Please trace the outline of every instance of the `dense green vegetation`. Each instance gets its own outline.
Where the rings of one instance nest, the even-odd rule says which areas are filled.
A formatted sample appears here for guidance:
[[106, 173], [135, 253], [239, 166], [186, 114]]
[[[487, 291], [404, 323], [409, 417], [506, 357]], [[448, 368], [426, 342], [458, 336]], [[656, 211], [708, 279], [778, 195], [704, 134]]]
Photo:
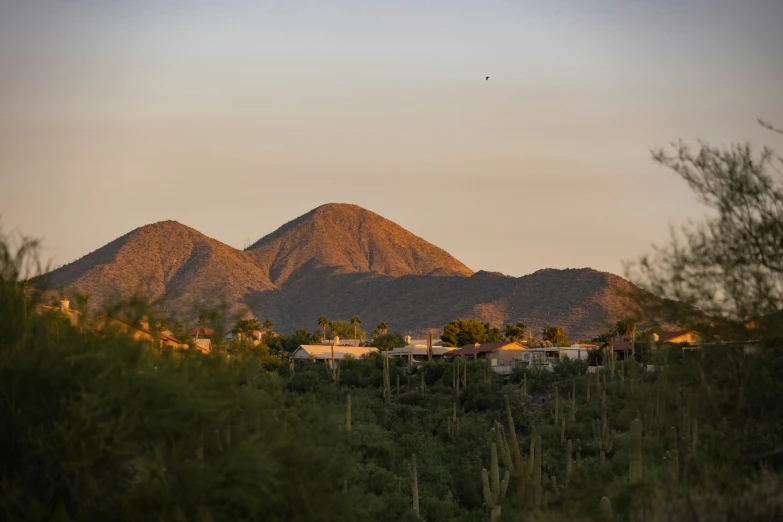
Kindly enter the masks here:
[[172, 351], [120, 338], [98, 336], [71, 326], [55, 312], [36, 314], [11, 270], [4, 269], [0, 300], [0, 420], [2, 426], [0, 512], [9, 520], [159, 519], [164, 520], [415, 520], [414, 495], [421, 520], [488, 520], [492, 511], [502, 519], [601, 520], [609, 505], [616, 520], [704, 519], [711, 513], [726, 513], [729, 519], [767, 519], [783, 506], [779, 468], [783, 438], [780, 397], [783, 355], [770, 344], [749, 355], [731, 348], [686, 352], [676, 348], [655, 355], [656, 372], [646, 372], [635, 362], [617, 364], [614, 374], [587, 375], [585, 363], [564, 360], [551, 372], [518, 371], [506, 379], [491, 373], [483, 361], [432, 362], [410, 372], [393, 360], [389, 366], [390, 404], [384, 400], [384, 359], [380, 356], [342, 362], [338, 383], [333, 383], [323, 365], [300, 360], [292, 367], [262, 344], [236, 343], [207, 356], [187, 350]]
[[441, 339], [446, 346], [462, 346], [475, 343], [488, 343], [501, 342], [504, 340], [503, 335], [498, 328], [493, 328], [490, 324], [470, 319], [460, 319], [451, 321], [444, 327]]

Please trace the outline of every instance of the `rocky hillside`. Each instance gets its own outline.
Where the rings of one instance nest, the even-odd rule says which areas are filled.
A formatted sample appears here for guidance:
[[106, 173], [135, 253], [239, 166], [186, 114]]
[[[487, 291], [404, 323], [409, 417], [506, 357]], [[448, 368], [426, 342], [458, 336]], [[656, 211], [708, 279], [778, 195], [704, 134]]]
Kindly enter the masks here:
[[565, 327], [571, 338], [586, 337], [603, 330], [626, 314], [631, 305], [626, 295], [634, 287], [618, 276], [589, 269], [543, 270], [518, 278], [482, 271], [475, 273], [449, 254], [381, 216], [354, 205], [331, 204], [320, 207], [288, 223], [242, 252], [173, 221], [152, 224], [135, 230], [84, 257], [49, 274], [51, 284], [67, 293], [90, 291], [96, 307], [139, 292], [163, 301], [165, 312], [192, 323], [200, 310], [224, 301], [233, 315], [250, 311], [262, 320], [270, 318], [281, 333], [305, 327], [315, 330], [318, 315], [343, 319], [358, 314], [369, 328], [384, 320], [393, 330], [415, 334], [427, 328], [439, 328], [452, 319], [469, 316], [498, 326], [522, 320], [537, 331], [547, 322]]
[[316, 270], [320, 268], [332, 268], [335, 273], [370, 273], [397, 277], [408, 275], [430, 275], [437, 276], [452, 275], [469, 276], [474, 272], [443, 250], [412, 234], [395, 223], [359, 206], [344, 204], [328, 204], [320, 207], [286, 224], [248, 248], [275, 284], [283, 284], [296, 275], [301, 275], [302, 270]]
[[272, 291], [276, 288], [250, 255], [210, 238], [191, 228], [174, 221], [166, 221], [138, 228], [74, 262], [49, 273], [49, 282], [52, 286], [92, 294], [91, 302], [96, 308], [138, 293], [155, 300], [165, 296], [164, 303], [167, 311], [175, 312], [184, 317], [198, 314], [198, 307], [217, 302], [214, 296], [221, 296], [231, 303], [240, 303], [253, 296]]

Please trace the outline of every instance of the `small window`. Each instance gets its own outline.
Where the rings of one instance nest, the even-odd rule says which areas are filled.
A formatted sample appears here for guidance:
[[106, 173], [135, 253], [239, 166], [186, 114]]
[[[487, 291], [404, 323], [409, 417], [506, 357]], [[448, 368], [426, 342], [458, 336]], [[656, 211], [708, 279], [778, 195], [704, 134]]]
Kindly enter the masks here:
[[499, 359], [499, 365], [501, 366], [505, 366], [505, 360], [503, 359]]
[[491, 358], [491, 366], [497, 366], [497, 364], [498, 360], [493, 358], [492, 360]]

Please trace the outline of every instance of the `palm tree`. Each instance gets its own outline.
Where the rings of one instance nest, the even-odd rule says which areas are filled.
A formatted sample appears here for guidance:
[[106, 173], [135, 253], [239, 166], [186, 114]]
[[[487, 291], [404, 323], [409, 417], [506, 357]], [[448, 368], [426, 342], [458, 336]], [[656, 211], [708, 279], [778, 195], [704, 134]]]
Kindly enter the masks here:
[[385, 335], [388, 331], [388, 326], [386, 322], [380, 322], [376, 328], [379, 334], [381, 335]]
[[637, 322], [634, 318], [629, 317], [619, 321], [616, 324], [616, 331], [626, 340], [630, 339], [632, 356], [633, 358], [635, 355], [635, 342]]
[[87, 311], [90, 299], [91, 299], [91, 294], [87, 292], [86, 293], [78, 294], [77, 297], [77, 306], [81, 314], [80, 322], [80, 326], [83, 327], [88, 323], [87, 318]]
[[353, 316], [352, 320], [351, 321], [354, 327], [354, 336], [355, 346], [358, 346], [357, 341], [357, 332], [358, 326], [361, 322], [360, 318], [357, 316]]
[[326, 329], [329, 325], [329, 319], [325, 316], [323, 315], [318, 318], [318, 325], [322, 330], [324, 340], [326, 337]]

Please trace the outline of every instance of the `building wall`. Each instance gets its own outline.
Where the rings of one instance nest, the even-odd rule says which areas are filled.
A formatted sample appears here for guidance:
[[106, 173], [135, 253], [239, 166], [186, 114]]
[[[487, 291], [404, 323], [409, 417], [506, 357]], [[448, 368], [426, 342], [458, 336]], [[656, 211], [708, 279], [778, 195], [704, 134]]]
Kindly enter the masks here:
[[694, 332], [689, 332], [683, 335], [676, 338], [667, 341], [667, 343], [674, 344], [685, 342], [692, 343], [696, 343], [700, 340], [700, 336]]
[[567, 356], [570, 359], [579, 359], [586, 360], [588, 357], [589, 349], [578, 348], [563, 347], [559, 349], [559, 358], [564, 360]]
[[519, 349], [501, 349], [487, 354], [483, 354], [490, 362], [490, 364], [493, 368], [498, 367], [505, 367], [503, 366], [511, 367], [514, 359], [521, 359], [525, 350], [521, 348]]

